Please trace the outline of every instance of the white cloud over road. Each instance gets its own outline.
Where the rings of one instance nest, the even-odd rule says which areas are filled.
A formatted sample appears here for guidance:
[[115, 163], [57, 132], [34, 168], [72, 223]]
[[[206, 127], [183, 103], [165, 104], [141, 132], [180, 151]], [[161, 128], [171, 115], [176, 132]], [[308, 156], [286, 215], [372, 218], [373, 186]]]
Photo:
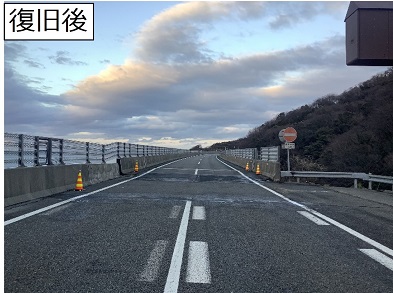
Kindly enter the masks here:
[[[119, 65], [108, 65], [105, 69], [74, 84], [74, 88], [58, 96], [49, 95], [28, 86], [33, 81], [15, 70], [15, 60], [29, 60], [31, 67], [42, 63], [29, 57], [26, 43], [5, 43], [5, 129], [10, 132], [57, 136], [80, 139], [109, 141], [113, 140], [181, 147], [191, 147], [197, 144], [206, 146], [218, 141], [240, 138], [253, 128], [272, 118], [278, 113], [290, 110], [330, 93], [339, 93], [385, 69], [355, 68], [346, 67], [344, 35], [337, 32], [311, 42], [273, 51], [262, 51], [239, 55], [232, 55], [224, 50], [213, 50], [206, 35], [220, 23], [241, 24], [265, 19], [266, 29], [277, 31], [285, 30], [323, 15], [346, 13], [346, 3], [326, 2], [291, 3], [255, 2], [189, 2], [176, 5], [158, 14], [143, 24], [134, 36], [134, 49], [130, 57]], [[80, 70], [89, 63], [79, 58], [73, 59], [71, 52], [57, 50], [56, 55], [48, 54], [48, 58], [62, 66], [71, 65]], [[102, 55], [97, 62], [112, 59]]]

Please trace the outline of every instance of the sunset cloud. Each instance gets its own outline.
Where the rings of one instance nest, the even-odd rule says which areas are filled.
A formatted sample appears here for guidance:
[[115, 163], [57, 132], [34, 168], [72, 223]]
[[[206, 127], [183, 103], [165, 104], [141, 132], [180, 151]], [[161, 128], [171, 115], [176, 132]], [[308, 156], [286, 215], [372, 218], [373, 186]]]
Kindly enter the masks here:
[[[240, 138], [253, 128], [273, 118], [279, 113], [294, 109], [329, 93], [339, 93], [385, 69], [383, 68], [350, 68], [345, 65], [345, 39], [341, 17], [345, 14], [347, 3], [335, 2], [187, 2], [171, 6], [148, 18], [132, 31], [123, 31], [124, 35], [133, 35], [129, 55], [117, 64], [113, 63], [120, 49], [112, 43], [99, 43], [105, 30], [100, 24], [103, 19], [97, 18], [97, 37], [94, 43], [87, 42], [73, 48], [62, 41], [63, 48], [54, 43], [42, 44], [36, 47], [34, 42], [5, 42], [5, 122], [6, 132], [27, 133], [84, 140], [110, 142], [114, 140], [164, 146], [191, 147], [201, 143], [204, 147], [216, 142]], [[72, 88], [57, 95], [49, 94], [44, 91], [56, 88], [53, 75], [71, 70], [69, 75], [61, 75], [60, 84], [72, 84]], [[340, 21], [340, 29], [330, 32], [332, 25], [326, 26], [318, 22], [320, 18]], [[101, 67], [79, 79], [75, 75], [91, 70], [94, 63]], [[299, 37], [294, 42], [282, 45], [295, 34]], [[105, 4], [98, 1], [96, 9]], [[129, 2], [117, 5], [134, 5]], [[263, 49], [267, 45], [275, 49]], [[118, 40], [119, 33], [112, 37]], [[301, 25], [303, 31], [296, 31]]]

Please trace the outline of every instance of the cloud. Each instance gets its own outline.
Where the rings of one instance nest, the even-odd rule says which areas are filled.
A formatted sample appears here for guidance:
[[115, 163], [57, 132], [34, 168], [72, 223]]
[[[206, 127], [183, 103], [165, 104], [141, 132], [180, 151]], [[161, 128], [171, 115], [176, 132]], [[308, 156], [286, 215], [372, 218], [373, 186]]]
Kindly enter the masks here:
[[[249, 130], [273, 118], [279, 113], [295, 108], [333, 91], [338, 92], [370, 77], [370, 69], [355, 70], [345, 66], [344, 36], [337, 35], [309, 44], [282, 50], [256, 53], [226, 58], [222, 52], [212, 52], [201, 36], [221, 21], [249, 21], [263, 17], [270, 20], [266, 24], [279, 29], [295, 25], [314, 14], [331, 13], [337, 8], [324, 4], [330, 13], [310, 2], [311, 7], [293, 5], [291, 9], [279, 3], [267, 2], [189, 2], [177, 5], [157, 15], [145, 24], [135, 36], [135, 55], [120, 65], [109, 65], [102, 71], [75, 84], [73, 89], [59, 96], [48, 95], [28, 86], [32, 79], [17, 73], [9, 64], [20, 59], [34, 61], [27, 55], [27, 47], [18, 43], [4, 44], [8, 62], [5, 67], [5, 125], [7, 131], [29, 133], [103, 143], [117, 141], [176, 147], [190, 147], [200, 144], [204, 146], [220, 141], [232, 140], [246, 135]], [[72, 60], [68, 51], [58, 51], [50, 59], [59, 65], [87, 65], [83, 61]], [[101, 63], [109, 64], [107, 59], [101, 59]]]
[[311, 2], [299, 2], [276, 2], [272, 8], [272, 14], [274, 15], [269, 22], [269, 27], [275, 30], [290, 28], [300, 24], [301, 23], [308, 22], [314, 19], [320, 15], [340, 15], [345, 8], [348, 7], [348, 3], [344, 2]]
[[69, 57], [68, 56], [70, 53], [66, 51], [57, 51], [55, 56], [49, 56], [49, 59], [53, 62], [62, 65], [71, 65], [84, 66], [89, 65], [85, 62], [81, 61], [77, 61], [73, 60]]
[[28, 65], [30, 67], [36, 68], [40, 68], [44, 69], [45, 67], [45, 66], [38, 62], [31, 60], [24, 60], [24, 63]]
[[26, 46], [20, 43], [10, 42], [5, 42], [4, 45], [4, 52], [5, 62], [10, 62], [19, 60], [20, 57], [25, 57], [27, 48]]
[[152, 62], [196, 63], [203, 62], [211, 62], [214, 54], [207, 47], [204, 41], [200, 41], [200, 36], [203, 30], [210, 27], [213, 23], [222, 19], [249, 19], [259, 17], [263, 11], [263, 2], [191, 2], [179, 4], [157, 15], [144, 25], [140, 31], [135, 35], [136, 43], [135, 53], [138, 58], [145, 61]]
[[48, 130], [50, 129], [54, 130], [55, 127], [62, 128], [67, 120], [61, 113], [62, 113], [61, 109], [64, 105], [59, 97], [46, 94], [38, 90], [34, 90], [28, 86], [25, 80], [25, 77], [20, 75], [16, 72], [9, 65], [5, 64], [4, 73], [4, 120], [6, 131], [10, 132], [19, 131], [23, 128], [23, 133], [36, 133], [32, 130], [39, 128], [42, 131], [50, 131], [47, 133], [56, 133]]

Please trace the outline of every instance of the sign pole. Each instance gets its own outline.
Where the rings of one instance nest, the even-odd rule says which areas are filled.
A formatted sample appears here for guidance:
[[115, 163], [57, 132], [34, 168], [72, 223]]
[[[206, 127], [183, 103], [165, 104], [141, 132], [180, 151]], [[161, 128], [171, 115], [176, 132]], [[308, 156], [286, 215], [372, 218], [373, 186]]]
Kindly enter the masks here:
[[297, 136], [297, 131], [292, 127], [286, 127], [288, 128], [282, 129], [279, 133], [279, 138], [281, 142], [286, 143], [282, 145], [283, 150], [284, 149], [287, 149], [287, 161], [288, 171], [290, 171], [290, 149], [294, 149], [296, 144], [292, 143], [296, 140]]
[[287, 150], [287, 159], [288, 171], [290, 171], [290, 156], [289, 147]]

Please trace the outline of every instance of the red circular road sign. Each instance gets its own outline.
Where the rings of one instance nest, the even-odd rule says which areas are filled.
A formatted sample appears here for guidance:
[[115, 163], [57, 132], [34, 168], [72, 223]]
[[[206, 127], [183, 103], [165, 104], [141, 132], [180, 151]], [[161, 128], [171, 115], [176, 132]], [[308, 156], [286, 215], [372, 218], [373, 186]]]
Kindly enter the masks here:
[[284, 128], [282, 135], [283, 139], [287, 142], [294, 142], [296, 140], [297, 136], [297, 132], [293, 127], [289, 127], [285, 129]]

